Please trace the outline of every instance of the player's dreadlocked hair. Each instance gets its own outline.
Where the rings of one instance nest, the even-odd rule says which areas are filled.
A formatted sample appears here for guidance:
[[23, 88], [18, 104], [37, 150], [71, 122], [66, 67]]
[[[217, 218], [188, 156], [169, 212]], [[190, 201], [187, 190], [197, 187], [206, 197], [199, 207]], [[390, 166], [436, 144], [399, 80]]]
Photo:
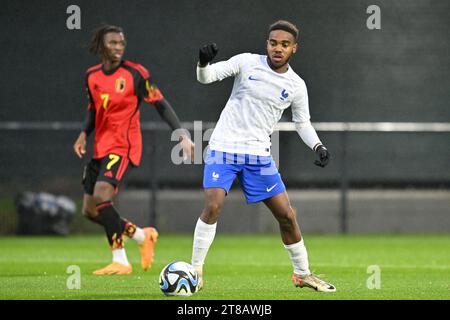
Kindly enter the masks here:
[[95, 55], [103, 55], [104, 49], [104, 36], [108, 33], [112, 32], [117, 33], [123, 33], [123, 29], [121, 27], [110, 25], [102, 25], [93, 31], [91, 41], [89, 47], [89, 52]]
[[269, 28], [268, 33], [269, 33], [274, 30], [282, 30], [291, 33], [294, 37], [297, 42], [299, 34], [299, 28], [298, 30], [297, 26], [290, 22], [285, 20], [278, 20], [269, 26]]

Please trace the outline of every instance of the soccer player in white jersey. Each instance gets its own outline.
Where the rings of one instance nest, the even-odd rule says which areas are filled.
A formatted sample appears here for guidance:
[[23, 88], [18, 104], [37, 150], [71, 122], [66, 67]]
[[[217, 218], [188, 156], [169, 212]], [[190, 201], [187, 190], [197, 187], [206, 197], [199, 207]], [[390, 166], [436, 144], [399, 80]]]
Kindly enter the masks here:
[[307, 251], [296, 218], [296, 214], [289, 201], [285, 186], [270, 153], [270, 137], [284, 110], [291, 106], [294, 121], [300, 137], [317, 155], [316, 165], [323, 167], [329, 162], [330, 155], [318, 137], [310, 121], [307, 91], [305, 83], [292, 69], [287, 62], [298, 49], [298, 28], [288, 21], [280, 20], [270, 26], [267, 43], [267, 55], [244, 53], [235, 56], [226, 61], [210, 64], [218, 50], [215, 44], [206, 45], [200, 49], [197, 70], [197, 78], [200, 83], [207, 84], [229, 77], [235, 78], [231, 95], [221, 114], [210, 140], [205, 163], [203, 185], [205, 197], [205, 206], [197, 222], [194, 233], [192, 263], [200, 276], [199, 287], [203, 287], [203, 265], [209, 248], [215, 236], [217, 222], [227, 194], [235, 178], [239, 179], [248, 204], [263, 201], [278, 221], [282, 240], [291, 260], [294, 269], [292, 279], [296, 287], [309, 287], [321, 292], [335, 292], [336, 288], [310, 272]]

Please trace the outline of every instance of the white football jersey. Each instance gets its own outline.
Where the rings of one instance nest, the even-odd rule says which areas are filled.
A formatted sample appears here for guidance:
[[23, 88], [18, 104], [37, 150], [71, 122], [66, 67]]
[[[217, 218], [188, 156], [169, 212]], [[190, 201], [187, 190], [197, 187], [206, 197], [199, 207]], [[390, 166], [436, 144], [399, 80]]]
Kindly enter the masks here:
[[209, 142], [211, 149], [218, 151], [266, 156], [270, 155], [270, 137], [284, 110], [292, 106], [293, 121], [297, 123], [310, 123], [307, 88], [304, 81], [289, 67], [288, 71], [284, 73], [277, 73], [271, 69], [267, 62], [267, 56], [247, 53], [234, 56], [228, 60], [208, 65], [203, 68], [197, 67], [197, 79], [204, 84], [222, 80], [228, 77], [235, 76], [234, 84], [231, 95], [222, 112]]

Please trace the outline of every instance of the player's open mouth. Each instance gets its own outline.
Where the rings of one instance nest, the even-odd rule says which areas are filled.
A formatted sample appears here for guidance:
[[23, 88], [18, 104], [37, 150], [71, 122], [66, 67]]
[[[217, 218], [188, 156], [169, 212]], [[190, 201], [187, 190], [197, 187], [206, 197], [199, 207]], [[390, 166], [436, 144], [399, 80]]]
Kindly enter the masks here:
[[283, 57], [282, 56], [274, 55], [276, 56], [272, 56], [272, 60], [277, 61], [277, 62], [282, 61]]

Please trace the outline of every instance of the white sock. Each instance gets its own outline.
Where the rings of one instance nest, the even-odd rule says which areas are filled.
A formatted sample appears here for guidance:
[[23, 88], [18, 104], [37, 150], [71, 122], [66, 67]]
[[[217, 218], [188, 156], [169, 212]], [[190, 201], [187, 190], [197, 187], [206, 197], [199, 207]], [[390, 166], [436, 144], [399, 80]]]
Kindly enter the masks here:
[[201, 269], [204, 263], [208, 250], [211, 245], [213, 241], [215, 236], [217, 223], [212, 224], [208, 224], [204, 222], [199, 218], [196, 225], [194, 235], [192, 257], [192, 265], [197, 268]]
[[143, 229], [138, 227], [136, 227], [136, 230], [132, 238], [132, 239], [136, 241], [139, 245], [143, 243], [145, 239], [145, 234]]
[[294, 269], [294, 273], [298, 275], [302, 276], [310, 274], [308, 256], [306, 248], [302, 238], [299, 242], [292, 244], [288, 245], [284, 245], [288, 252]]
[[129, 265], [129, 263], [127, 257], [126, 252], [124, 248], [120, 248], [122, 249], [115, 249], [112, 251], [113, 255], [113, 262], [115, 262], [119, 263], [123, 265]]

